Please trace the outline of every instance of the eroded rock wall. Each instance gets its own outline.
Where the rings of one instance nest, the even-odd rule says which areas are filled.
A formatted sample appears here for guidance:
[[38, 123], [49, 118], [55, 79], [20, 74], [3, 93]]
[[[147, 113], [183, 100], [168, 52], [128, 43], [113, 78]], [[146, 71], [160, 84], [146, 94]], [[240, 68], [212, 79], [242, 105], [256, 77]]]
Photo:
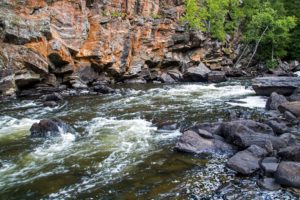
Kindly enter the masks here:
[[184, 13], [184, 9], [181, 0], [51, 0], [2, 0], [0, 6], [0, 95], [12, 95], [27, 88], [54, 87], [64, 84], [68, 86], [77, 88], [86, 87], [95, 82], [114, 82], [118, 81], [127, 82], [145, 82], [158, 81], [165, 82], [184, 81], [186, 71], [190, 68], [204, 65], [213, 70], [221, 70], [231, 65], [233, 60], [236, 56], [234, 42], [230, 37], [225, 44], [214, 41], [201, 32], [188, 31], [186, 26], [179, 23], [180, 16]]

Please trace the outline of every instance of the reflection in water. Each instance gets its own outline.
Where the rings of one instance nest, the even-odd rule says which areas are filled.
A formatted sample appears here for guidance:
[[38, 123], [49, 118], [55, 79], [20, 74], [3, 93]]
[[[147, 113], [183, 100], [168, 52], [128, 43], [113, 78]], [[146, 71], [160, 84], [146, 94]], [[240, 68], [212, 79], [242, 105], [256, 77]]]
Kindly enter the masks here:
[[[293, 198], [283, 191], [272, 193], [262, 191], [256, 187], [254, 179], [244, 186], [233, 183], [240, 181], [232, 172], [227, 170], [222, 163], [226, 160], [226, 155], [217, 155], [209, 159], [198, 158], [193, 156], [174, 152], [173, 147], [180, 134], [179, 130], [171, 131], [159, 131], [152, 122], [171, 120], [179, 122], [184, 127], [200, 122], [227, 120], [229, 109], [239, 112], [247, 112], [254, 116], [260, 115], [265, 103], [265, 99], [254, 96], [254, 92], [241, 86], [241, 82], [231, 82], [224, 84], [212, 84], [148, 85], [120, 88], [120, 93], [115, 95], [67, 98], [62, 106], [51, 109], [42, 107], [40, 103], [28, 100], [3, 103], [0, 107], [0, 199], [85, 199], [89, 198], [100, 199], [168, 199], [211, 198], [218, 199], [217, 189], [222, 185], [231, 182], [232, 188], [243, 193], [244, 198], [271, 197], [283, 195], [287, 198]], [[61, 132], [61, 137], [48, 140], [28, 138], [30, 125], [42, 118], [58, 117], [72, 125], [77, 131], [76, 135]]]

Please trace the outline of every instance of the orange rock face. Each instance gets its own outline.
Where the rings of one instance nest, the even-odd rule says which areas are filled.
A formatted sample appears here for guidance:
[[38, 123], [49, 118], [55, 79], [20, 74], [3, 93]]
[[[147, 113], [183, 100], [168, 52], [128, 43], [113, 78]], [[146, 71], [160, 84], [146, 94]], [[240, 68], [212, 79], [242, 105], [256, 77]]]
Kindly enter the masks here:
[[[0, 85], [5, 82], [6, 86], [0, 93], [5, 94], [36, 83], [49, 84], [49, 77], [58, 84], [67, 83], [75, 79], [84, 85], [91, 82], [81, 73], [90, 67], [89, 73], [93, 73], [93, 81], [100, 80], [104, 75], [112, 80], [123, 81], [127, 79], [144, 79], [148, 81], [156, 80], [165, 81], [159, 77], [167, 73], [174, 74], [174, 69], [180, 77], [184, 67], [192, 67], [204, 61], [213, 57], [214, 52], [217, 52], [219, 58], [223, 56], [220, 46], [216, 51], [213, 43], [201, 33], [189, 32], [178, 21], [184, 11], [181, 0], [113, 0], [109, 1], [101, 0], [55, 0], [51, 1], [41, 0], [27, 0], [15, 1], [9, 0], [0, 3], [0, 62]], [[221, 69], [222, 57], [220, 62], [211, 64], [214, 69]], [[20, 79], [15, 82], [15, 77]], [[18, 77], [16, 74], [23, 75]]]

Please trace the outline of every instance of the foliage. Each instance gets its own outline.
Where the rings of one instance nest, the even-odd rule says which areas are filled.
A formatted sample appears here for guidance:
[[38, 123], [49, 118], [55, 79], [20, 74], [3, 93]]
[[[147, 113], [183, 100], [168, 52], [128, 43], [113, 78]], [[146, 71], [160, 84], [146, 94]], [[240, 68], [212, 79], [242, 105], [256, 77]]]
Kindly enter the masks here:
[[292, 31], [291, 34], [291, 41], [290, 45], [288, 49], [289, 50], [288, 55], [289, 58], [292, 59], [300, 59], [300, 1], [298, 0], [284, 0], [284, 6], [285, 10], [287, 10], [290, 15], [294, 15], [296, 17], [296, 21], [297, 25]]
[[[242, 30], [244, 42], [254, 47], [254, 56], [257, 52], [257, 58], [264, 60], [269, 60], [273, 61], [276, 58], [281, 58], [287, 55], [291, 40], [297, 41], [293, 44], [300, 50], [300, 26], [296, 26], [297, 19], [293, 15], [299, 15], [300, 20], [300, 2], [298, 7], [294, 5], [292, 15], [288, 16], [285, 8], [294, 4], [295, 0], [242, 0], [244, 1], [236, 0], [184, 0], [186, 11], [181, 21], [188, 22], [191, 28], [208, 32], [212, 37], [221, 41], [225, 40], [227, 34], [232, 34], [238, 30]], [[299, 59], [300, 51], [297, 52]], [[293, 57], [297, 56], [290, 54]]]
[[183, 21], [189, 22], [189, 24], [192, 28], [211, 33], [212, 37], [220, 40], [224, 41], [226, 36], [226, 32], [232, 32], [236, 29], [238, 21], [240, 15], [239, 6], [240, 5], [239, 0], [185, 0], [186, 13], [182, 18]]
[[277, 60], [266, 60], [266, 65], [268, 69], [273, 69], [277, 67], [279, 63], [278, 62]]
[[283, 57], [287, 55], [287, 51], [286, 50], [288, 46], [290, 39], [290, 32], [295, 26], [295, 17], [285, 16], [279, 15], [277, 10], [273, 9], [269, 2], [265, 2], [256, 10], [257, 12], [252, 16], [250, 21], [245, 25], [246, 27], [244, 33], [244, 38], [246, 42], [251, 43], [260, 43], [259, 56], [260, 54], [261, 59], [269, 59], [273, 60], [275, 56], [276, 57]]

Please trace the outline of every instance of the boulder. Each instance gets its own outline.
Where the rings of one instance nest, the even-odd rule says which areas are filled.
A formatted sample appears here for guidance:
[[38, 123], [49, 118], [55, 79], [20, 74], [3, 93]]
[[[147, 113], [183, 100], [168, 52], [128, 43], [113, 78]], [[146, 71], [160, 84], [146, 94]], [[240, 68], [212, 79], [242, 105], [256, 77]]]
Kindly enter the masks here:
[[172, 77], [172, 76], [167, 73], [163, 73], [160, 78], [161, 79], [163, 83], [175, 83], [176, 82]]
[[275, 92], [274, 91], [268, 99], [266, 105], [266, 109], [269, 110], [277, 110], [279, 105], [282, 105], [280, 104], [284, 103], [288, 102], [286, 98], [282, 95], [280, 95]]
[[280, 112], [284, 113], [284, 112], [288, 111], [295, 115], [296, 117], [300, 117], [300, 101], [295, 101], [293, 102], [287, 102], [282, 104], [277, 108], [281, 111]]
[[243, 151], [237, 153], [227, 161], [226, 166], [235, 171], [244, 175], [249, 175], [253, 173], [259, 169], [260, 168], [259, 163], [259, 162], [261, 159], [261, 157], [266, 155], [267, 153], [267, 151], [259, 146], [254, 145], [252, 146], [251, 146], [247, 149]]
[[285, 123], [281, 122], [277, 122], [276, 120], [269, 120], [267, 123], [273, 130], [275, 134], [280, 135], [287, 132], [289, 130]]
[[275, 175], [276, 182], [284, 186], [291, 187], [300, 188], [300, 163], [298, 162], [285, 162], [285, 161], [280, 163], [276, 172]]
[[210, 71], [212, 72], [208, 73], [208, 82], [217, 83], [223, 82], [227, 80], [225, 73], [226, 72], [218, 71]]
[[230, 151], [234, 150], [234, 147], [222, 141], [215, 139], [209, 139], [202, 137], [197, 133], [193, 131], [190, 130], [183, 133], [179, 140], [176, 144], [175, 148], [177, 151], [196, 154], [207, 155], [212, 154], [218, 152]]
[[296, 88], [300, 86], [300, 77], [260, 77], [252, 80], [252, 86], [256, 93], [256, 94], [260, 95], [269, 96], [274, 92], [275, 92], [282, 95], [290, 95], [293, 93]]
[[278, 155], [282, 160], [295, 161], [300, 162], [300, 146], [298, 145], [294, 145], [296, 146], [290, 146], [279, 150]]
[[273, 132], [271, 128], [267, 125], [256, 122], [249, 120], [239, 120], [241, 121], [236, 121], [224, 123], [220, 126], [219, 131], [221, 135], [225, 138], [226, 142], [233, 144], [243, 149], [251, 146], [252, 145], [256, 145], [268, 149], [268, 151], [272, 151], [274, 149], [284, 148], [287, 144], [278, 137], [275, 137]]
[[200, 82], [207, 81], [208, 75], [210, 73], [210, 69], [209, 69], [202, 63], [201, 62], [198, 66], [192, 67], [189, 68], [185, 71], [184, 76], [185, 81], [196, 82]]
[[279, 184], [275, 182], [277, 181], [273, 178], [262, 178], [264, 179], [260, 180], [257, 182], [258, 186], [262, 188], [263, 189], [265, 189], [271, 191], [276, 191], [280, 189], [281, 188]]
[[272, 175], [276, 172], [278, 165], [278, 159], [275, 157], [267, 157], [263, 159], [260, 164], [261, 169], [264, 171], [265, 175], [270, 176], [268, 175]]
[[41, 138], [56, 137], [61, 136], [62, 133], [73, 133], [74, 131], [69, 125], [65, 123], [61, 120], [56, 118], [51, 118], [53, 119], [44, 119], [42, 120], [38, 123], [34, 123], [30, 129], [31, 135], [31, 137], [37, 138]]
[[201, 137], [208, 139], [213, 139], [214, 138], [213, 134], [207, 131], [202, 129], [198, 129], [197, 132]]

